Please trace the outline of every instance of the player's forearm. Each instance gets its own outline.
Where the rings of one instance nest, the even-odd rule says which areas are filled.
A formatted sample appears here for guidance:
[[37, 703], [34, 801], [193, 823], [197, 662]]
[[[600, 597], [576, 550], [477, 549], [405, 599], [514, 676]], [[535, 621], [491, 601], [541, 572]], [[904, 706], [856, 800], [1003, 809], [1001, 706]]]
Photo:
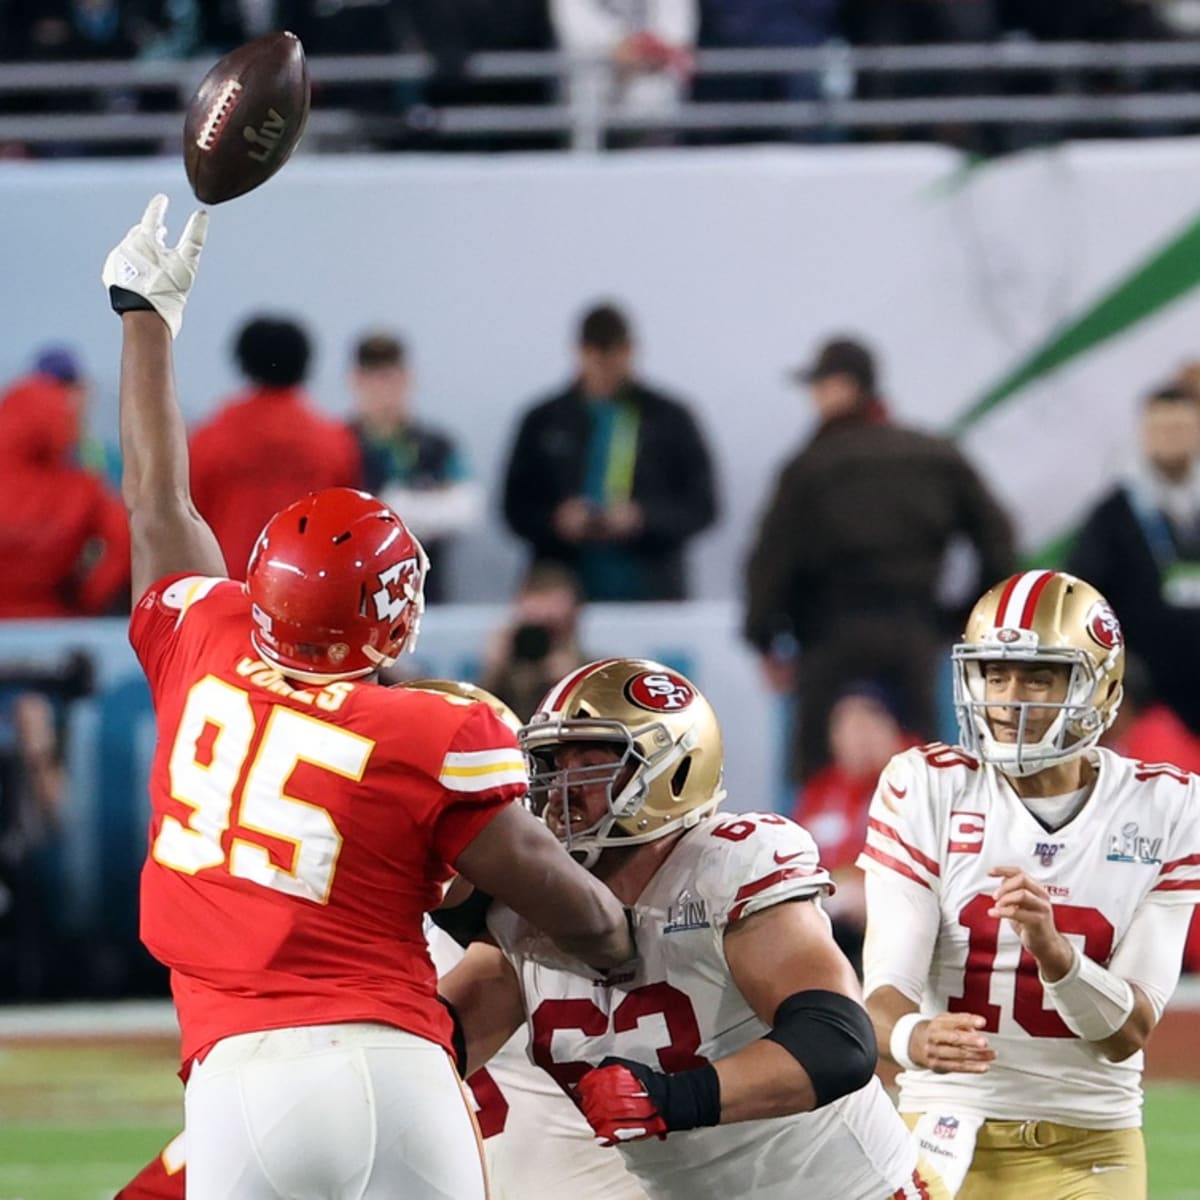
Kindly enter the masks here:
[[588, 911], [583, 930], [573, 928], [556, 932], [547, 931], [557, 946], [567, 954], [593, 967], [602, 968], [615, 967], [632, 959], [637, 952], [626, 911], [601, 883], [600, 888], [587, 906]]
[[1069, 942], [1060, 934], [1055, 933], [1044, 945], [1030, 945], [1030, 950], [1038, 965], [1039, 973], [1044, 981], [1054, 983], [1066, 976], [1071, 969], [1075, 958], [1075, 951]]
[[1072, 950], [1071, 962], [1066, 972], [1054, 980], [1042, 974], [1042, 982], [1047, 996], [1063, 1021], [1072, 1032], [1095, 1046], [1104, 1057], [1117, 1061], [1128, 1057], [1141, 1048], [1153, 1027], [1155, 1015], [1147, 997], [1127, 980], [1088, 957]]
[[713, 1063], [720, 1083], [721, 1124], [779, 1117], [809, 1111], [816, 1107], [816, 1093], [808, 1073], [786, 1049], [772, 1042], [758, 1039], [736, 1053]]
[[468, 1075], [486, 1064], [523, 1022], [524, 1015], [519, 984], [511, 966], [496, 947], [475, 942], [467, 950], [462, 961], [438, 981], [439, 994], [455, 1008], [465, 1044]]
[[126, 507], [131, 512], [171, 499], [176, 500], [189, 496], [188, 463], [186, 429], [175, 393], [171, 334], [164, 320], [156, 312], [134, 311], [122, 315], [123, 339], [120, 388], [120, 441], [123, 465], [122, 492]]
[[891, 1062], [897, 1062], [890, 1050], [891, 1040], [896, 1024], [902, 1017], [919, 1011], [918, 1004], [891, 985], [884, 985], [873, 991], [865, 1000], [865, 1006], [872, 1023], [881, 1055], [886, 1056]]
[[1094, 1044], [1103, 1057], [1112, 1062], [1122, 1062], [1144, 1048], [1156, 1023], [1153, 1007], [1147, 998], [1136, 985], [1131, 985], [1135, 999], [1133, 1010], [1120, 1029], [1110, 1037]]

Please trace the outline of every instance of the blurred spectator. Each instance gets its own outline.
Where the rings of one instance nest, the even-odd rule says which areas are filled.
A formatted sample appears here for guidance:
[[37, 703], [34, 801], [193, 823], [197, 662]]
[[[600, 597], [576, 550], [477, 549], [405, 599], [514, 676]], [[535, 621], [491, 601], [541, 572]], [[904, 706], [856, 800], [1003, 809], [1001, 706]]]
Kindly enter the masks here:
[[71, 403], [76, 410], [79, 429], [78, 452], [78, 463], [118, 486], [120, 478], [119, 455], [115, 447], [110, 446], [89, 431], [88, 418], [91, 396], [90, 383], [75, 352], [65, 345], [49, 344], [37, 350], [34, 361], [33, 373], [54, 379], [64, 385]]
[[1194, 734], [1200, 731], [1200, 599], [1200, 398], [1183, 386], [1173, 384], [1150, 393], [1142, 405], [1140, 451], [1118, 484], [1089, 513], [1068, 557], [1067, 568], [1104, 592], [1123, 624], [1129, 649], [1144, 659], [1156, 695], [1185, 721]]
[[1174, 712], [1155, 698], [1149, 672], [1138, 655], [1128, 653], [1125, 664], [1124, 695], [1115, 722], [1101, 739], [1101, 743], [1122, 755], [1141, 762], [1172, 764], [1192, 773], [1200, 773], [1200, 737], [1194, 735]]
[[[547, 0], [463, 0], [451, 5], [442, 0], [410, 0], [408, 7], [412, 39], [432, 55], [438, 68], [435, 77], [425, 86], [430, 106], [545, 103], [550, 97], [550, 86], [546, 80], [479, 80], [463, 71], [467, 56], [477, 52], [544, 51], [555, 49]], [[538, 144], [527, 134], [506, 145]]]
[[597, 601], [681, 600], [687, 596], [683, 546], [716, 519], [716, 499], [710, 455], [697, 423], [683, 404], [639, 382], [633, 375], [634, 344], [626, 316], [612, 304], [600, 304], [585, 314], [578, 331], [578, 376], [565, 390], [536, 405], [521, 421], [508, 464], [503, 508], [511, 530], [530, 544], [534, 562], [558, 561], [578, 574], [585, 599]]
[[1000, 0], [848, 0], [846, 7], [846, 22], [854, 41], [869, 45], [905, 45], [953, 42], [984, 42], [993, 40], [1000, 31]]
[[30, 8], [25, 53], [26, 58], [42, 60], [83, 59], [131, 59], [138, 53], [146, 27], [146, 14], [143, 5], [124, 4], [119, 0], [37, 0]]
[[[286, 28], [296, 33], [310, 56], [325, 55], [351, 56], [369, 54], [389, 54], [419, 48], [407, 43], [409, 5], [384, 0], [279, 0], [275, 5], [277, 23], [271, 28]], [[398, 83], [354, 81], [338, 83], [318, 82], [314, 88], [316, 102], [323, 107], [348, 107], [361, 114], [393, 112], [411, 101], [417, 93], [414, 89]], [[242, 0], [240, 17], [244, 23], [258, 23], [255, 3]]]
[[219, 54], [226, 52], [245, 42], [281, 28], [293, 29], [301, 13], [284, 12], [285, 6], [273, 0], [199, 0], [202, 15], [203, 41], [212, 53]]
[[49, 858], [62, 825], [65, 782], [62, 728], [64, 706], [92, 692], [94, 671], [90, 657], [79, 652], [68, 655], [61, 665], [48, 666], [44, 663], [7, 662], [0, 664], [0, 999], [44, 999], [48, 987], [78, 986], [79, 962], [64, 954], [52, 915], [57, 891]]
[[[946, 43], [980, 43], [994, 41], [1000, 34], [999, 0], [847, 0], [846, 25], [851, 41], [865, 46], [914, 45]], [[996, 78], [985, 72], [941, 72], [886, 75], [864, 73], [859, 91], [864, 99], [901, 99], [919, 96], [970, 95], [990, 92], [996, 85]], [[996, 150], [996, 131], [980, 125], [955, 126], [951, 122], [934, 128], [914, 130], [910, 136], [946, 141], [980, 154]], [[882, 129], [878, 136], [891, 141], [894, 130]]]
[[893, 695], [886, 688], [868, 681], [858, 681], [845, 687], [835, 701], [829, 715], [829, 762], [813, 774], [798, 796], [793, 818], [807, 829], [819, 846], [821, 862], [834, 879], [838, 890], [821, 904], [832, 920], [837, 943], [860, 971], [866, 908], [862, 871], [854, 865], [866, 838], [869, 804], [884, 767], [893, 755], [920, 743], [920, 739], [904, 731]]
[[77, 465], [80, 413], [71, 388], [49, 374], [35, 373], [16, 381], [0, 400], [0, 556], [8, 566], [0, 579], [0, 618], [83, 616], [107, 612], [123, 600], [129, 577], [129, 536], [124, 508], [116, 492], [101, 479]]
[[[152, 57], [180, 57], [196, 51], [201, 20], [196, 0], [13, 0], [25, 35], [20, 46], [15, 48], [23, 59], [50, 62], [107, 60], [122, 61]], [[178, 87], [169, 83], [161, 86], [99, 87], [66, 92], [48, 91], [4, 99], [4, 110], [43, 114], [86, 111], [117, 115], [138, 111], [174, 111], [178, 103]], [[70, 145], [58, 142], [51, 153], [137, 154], [157, 148], [154, 139]]]
[[57, 834], [63, 798], [63, 766], [57, 743], [53, 706], [45, 696], [33, 691], [0, 688], [0, 998], [38, 999], [43, 991], [46, 961], [51, 952], [50, 919], [38, 870], [38, 854]]
[[446, 539], [477, 524], [482, 514], [482, 495], [478, 484], [469, 478], [466, 465], [450, 437], [439, 430], [414, 422], [409, 411], [413, 377], [405, 344], [393, 334], [378, 332], [363, 337], [356, 346], [351, 382], [357, 413], [351, 425], [362, 456], [362, 486], [394, 508], [423, 542], [434, 568], [426, 578], [425, 599], [435, 601], [446, 599]]
[[[1167, 28], [1158, 10], [1168, 7], [1157, 0], [1059, 0], [1049, 4], [1041, 0], [1001, 0], [1006, 27], [1018, 29], [1040, 40], [1112, 41], [1117, 40], [1145, 40], [1163, 36]], [[883, 0], [884, 7], [893, 0]]]
[[808, 442], [781, 470], [746, 565], [745, 636], [762, 656], [767, 681], [777, 692], [795, 691], [798, 707], [794, 771], [805, 780], [828, 759], [828, 717], [832, 700], [850, 680], [872, 677], [893, 690], [911, 728], [926, 739], [935, 733], [934, 691], [946, 615], [939, 606], [937, 590], [947, 550], [956, 536], [966, 538], [978, 554], [980, 587], [1006, 575], [1014, 566], [1011, 523], [953, 442], [892, 424], [877, 391], [875, 360], [863, 343], [838, 337], [824, 344], [812, 365], [797, 371], [794, 378], [807, 384], [821, 424]]
[[[839, 33], [840, 0], [703, 0], [700, 42], [703, 48], [812, 48], [825, 44]], [[782, 74], [713, 76], [702, 81], [697, 98], [726, 101], [769, 101], [814, 99], [822, 92], [820, 79], [814, 72]]]
[[1195, 973], [1200, 972], [1200, 906], [1194, 910], [1188, 938], [1185, 944], [1182, 968], [1185, 972]]
[[577, 0], [550, 0], [550, 14], [559, 47], [567, 54], [604, 61], [607, 69], [598, 70], [595, 64], [582, 63], [572, 70], [568, 92], [571, 105], [592, 111], [611, 105], [619, 115], [646, 117], [670, 115], [678, 104], [692, 71], [692, 51], [695, 45], [699, 21], [698, 0]]
[[580, 612], [580, 594], [577, 580], [568, 570], [550, 562], [531, 567], [517, 594], [508, 622], [491, 636], [485, 654], [480, 685], [509, 705], [523, 721], [528, 720], [552, 686], [572, 671], [592, 659], [580, 649], [577, 629]]
[[190, 441], [192, 491], [196, 506], [214, 529], [231, 577], [242, 579], [257, 536], [270, 516], [306, 493], [330, 486], [361, 486], [361, 462], [357, 442], [347, 426], [321, 415], [301, 387], [308, 374], [311, 346], [303, 326], [287, 318], [256, 316], [241, 326], [236, 338], [233, 355], [249, 387], [225, 402], [215, 416], [194, 431]]

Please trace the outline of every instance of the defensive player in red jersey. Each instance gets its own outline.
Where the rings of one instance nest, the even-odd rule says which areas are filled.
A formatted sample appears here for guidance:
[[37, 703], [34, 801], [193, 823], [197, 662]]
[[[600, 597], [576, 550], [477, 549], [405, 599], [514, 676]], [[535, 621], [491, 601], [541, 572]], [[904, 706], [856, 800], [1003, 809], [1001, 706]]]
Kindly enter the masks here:
[[215, 539], [189, 498], [185, 433], [173, 381], [172, 350], [205, 236], [207, 215], [194, 213], [175, 247], [165, 245], [165, 197], [158, 196], [105, 262], [102, 278], [123, 324], [120, 406], [123, 493], [130, 520], [134, 606], [129, 637], [148, 676], [159, 736], [150, 779], [150, 851], [142, 876], [141, 933], [146, 945], [169, 969], [182, 1035], [189, 1200], [272, 1200], [286, 1196], [481, 1200], [487, 1193], [476, 1132], [451, 1059], [453, 1019], [440, 1000], [421, 925], [453, 871], [517, 909], [564, 949], [601, 968], [629, 959], [634, 950], [621, 904], [563, 853], [555, 838], [517, 802], [528, 784], [514, 736], [485, 706], [456, 706], [437, 694], [379, 688], [370, 677], [415, 642], [423, 603], [424, 551], [394, 512], [366, 494], [334, 488], [302, 499], [268, 521], [251, 558], [245, 585], [229, 580]]

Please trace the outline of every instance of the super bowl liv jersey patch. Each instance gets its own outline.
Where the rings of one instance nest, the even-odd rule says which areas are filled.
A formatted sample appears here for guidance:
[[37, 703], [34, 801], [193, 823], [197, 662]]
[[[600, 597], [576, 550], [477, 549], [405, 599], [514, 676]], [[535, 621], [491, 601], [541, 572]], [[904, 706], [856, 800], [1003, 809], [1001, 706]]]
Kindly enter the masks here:
[[[610, 1054], [631, 1058], [663, 1071], [685, 1070], [727, 1056], [768, 1032], [734, 985], [724, 956], [723, 937], [727, 925], [783, 901], [818, 898], [832, 887], [810, 836], [797, 825], [775, 814], [729, 814], [707, 817], [680, 839], [635, 904], [640, 959], [605, 978], [552, 969], [505, 950], [517, 971], [529, 1016], [531, 1057], [571, 1093], [584, 1073]], [[627, 1165], [655, 1200], [699, 1200], [752, 1194], [758, 1200], [795, 1200], [800, 1179], [806, 1200], [879, 1200], [901, 1187], [916, 1167], [916, 1149], [877, 1079], [865, 1088], [813, 1113], [677, 1133], [621, 1146]]]
[[940, 924], [921, 1011], [982, 1014], [996, 1060], [986, 1074], [966, 1076], [919, 1070], [900, 1075], [902, 1112], [965, 1111], [999, 1119], [1050, 1119], [1086, 1128], [1113, 1129], [1140, 1125], [1142, 1053], [1116, 1064], [1100, 1058], [1088, 1044], [1071, 1033], [1044, 994], [1036, 964], [1010, 922], [988, 916], [999, 880], [987, 873], [997, 866], [1019, 866], [1046, 888], [1054, 906], [1056, 927], [1080, 952], [1106, 966], [1140, 906], [1146, 902], [1194, 904], [1200, 897], [1200, 781], [1169, 765], [1137, 763], [1101, 748], [1089, 752], [1098, 772], [1091, 795], [1072, 820], [1051, 833], [1038, 822], [998, 772], [982, 766], [957, 747], [934, 744], [898, 754], [885, 769], [870, 807], [868, 838], [858, 864], [868, 871], [887, 872], [938, 896]]

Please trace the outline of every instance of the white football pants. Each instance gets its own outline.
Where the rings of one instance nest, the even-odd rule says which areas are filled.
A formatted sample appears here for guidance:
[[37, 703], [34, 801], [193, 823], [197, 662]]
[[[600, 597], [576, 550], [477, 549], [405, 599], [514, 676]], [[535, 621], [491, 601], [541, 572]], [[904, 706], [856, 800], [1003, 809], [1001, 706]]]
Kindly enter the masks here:
[[187, 1200], [486, 1200], [487, 1189], [476, 1125], [450, 1058], [440, 1046], [402, 1030], [379, 1024], [337, 1024], [274, 1030], [225, 1038], [192, 1070], [185, 1092]]

